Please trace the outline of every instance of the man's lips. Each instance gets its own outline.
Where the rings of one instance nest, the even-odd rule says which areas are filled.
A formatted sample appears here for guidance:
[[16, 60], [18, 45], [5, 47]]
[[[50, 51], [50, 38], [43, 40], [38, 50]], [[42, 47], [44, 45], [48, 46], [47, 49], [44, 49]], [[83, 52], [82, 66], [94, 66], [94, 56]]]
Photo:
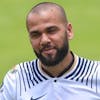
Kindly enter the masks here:
[[43, 50], [42, 49], [42, 53], [47, 54], [51, 54], [56, 50], [53, 48], [48, 48]]

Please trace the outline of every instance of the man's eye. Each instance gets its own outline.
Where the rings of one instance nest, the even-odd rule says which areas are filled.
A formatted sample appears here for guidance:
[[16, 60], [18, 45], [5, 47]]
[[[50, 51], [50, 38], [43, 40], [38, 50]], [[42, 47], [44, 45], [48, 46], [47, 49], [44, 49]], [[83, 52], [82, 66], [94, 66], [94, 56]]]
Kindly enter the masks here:
[[58, 31], [58, 29], [54, 27], [55, 28], [50, 28], [46, 31], [49, 33], [54, 33]]
[[42, 34], [39, 32], [31, 32], [30, 35], [31, 38], [37, 38]]

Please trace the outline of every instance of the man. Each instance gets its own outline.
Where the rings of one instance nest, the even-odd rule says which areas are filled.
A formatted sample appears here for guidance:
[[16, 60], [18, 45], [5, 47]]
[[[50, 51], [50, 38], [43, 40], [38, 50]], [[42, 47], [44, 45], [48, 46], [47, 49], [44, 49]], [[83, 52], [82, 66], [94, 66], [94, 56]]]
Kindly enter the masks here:
[[100, 100], [100, 63], [97, 61], [91, 61], [87, 59], [80, 57], [79, 57], [72, 52], [71, 51], [69, 45], [69, 40], [73, 38], [73, 34], [72, 27], [71, 23], [69, 23], [63, 8], [57, 4], [49, 2], [45, 2], [38, 4], [31, 9], [27, 16], [26, 23], [27, 28], [29, 35], [31, 44], [34, 51], [37, 57], [35, 60], [18, 64], [15, 68], [7, 73], [4, 79], [3, 84], [0, 91], [0, 100], [75, 100], [73, 99], [80, 100]]

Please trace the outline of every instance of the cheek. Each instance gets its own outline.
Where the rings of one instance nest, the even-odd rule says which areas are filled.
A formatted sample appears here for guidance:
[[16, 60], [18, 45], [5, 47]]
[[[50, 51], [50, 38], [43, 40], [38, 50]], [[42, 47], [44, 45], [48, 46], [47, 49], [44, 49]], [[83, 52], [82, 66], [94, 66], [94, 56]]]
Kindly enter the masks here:
[[30, 43], [31, 43], [33, 49], [38, 52], [40, 44], [41, 43], [37, 40], [34, 40], [30, 39]]
[[61, 36], [54, 38], [55, 42], [55, 44], [58, 48], [62, 47], [62, 46], [64, 43], [65, 37], [64, 36]]

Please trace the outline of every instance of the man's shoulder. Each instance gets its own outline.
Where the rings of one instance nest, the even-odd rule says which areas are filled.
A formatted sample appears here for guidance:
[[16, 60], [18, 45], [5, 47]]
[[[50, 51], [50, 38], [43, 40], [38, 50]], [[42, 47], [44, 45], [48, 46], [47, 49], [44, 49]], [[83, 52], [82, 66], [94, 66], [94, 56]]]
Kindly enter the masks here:
[[77, 58], [78, 65], [81, 65], [81, 67], [84, 66], [82, 67], [86, 66], [90, 68], [90, 67], [93, 68], [100, 68], [100, 61], [88, 58], [89, 57], [86, 57], [75, 55]]
[[10, 73], [17, 73], [15, 72], [26, 70], [28, 68], [32, 67], [34, 64], [35, 63], [39, 60], [37, 59], [35, 59], [30, 61], [20, 62], [20, 63], [15, 65], [11, 70], [10, 68]]
[[27, 73], [28, 67], [29, 69], [32, 65], [33, 67], [33, 64], [38, 60], [36, 59], [29, 61], [21, 62], [18, 64], [17, 64], [10, 69], [8, 71], [5, 76], [10, 76], [8, 75], [16, 76], [14, 75], [21, 73], [19, 72], [26, 71]]
[[91, 59], [87, 57], [81, 56], [79, 56], [75, 54], [73, 55], [77, 56], [77, 58], [85, 61], [89, 61], [95, 63], [100, 64], [100, 61], [98, 60]]

